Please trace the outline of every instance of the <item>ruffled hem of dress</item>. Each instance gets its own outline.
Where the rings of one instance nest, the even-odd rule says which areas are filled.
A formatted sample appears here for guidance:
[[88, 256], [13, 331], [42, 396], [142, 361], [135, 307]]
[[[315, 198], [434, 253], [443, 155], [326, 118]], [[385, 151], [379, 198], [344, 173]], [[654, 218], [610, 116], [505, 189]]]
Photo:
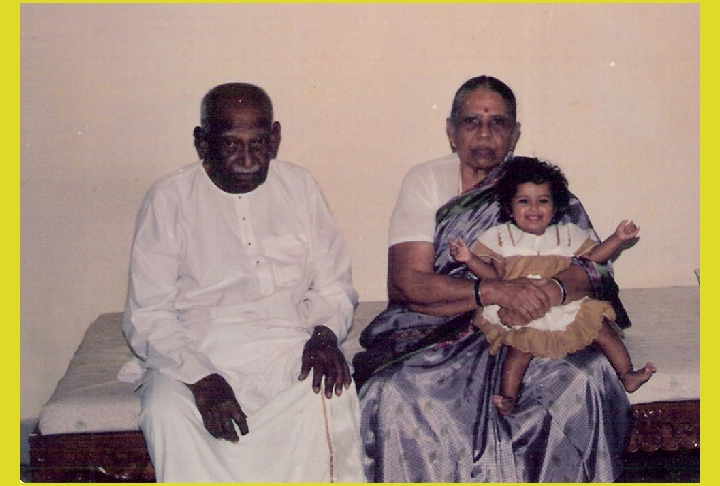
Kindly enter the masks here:
[[623, 331], [614, 323], [615, 315], [613, 308], [608, 302], [589, 299], [582, 303], [575, 318], [564, 330], [554, 331], [548, 331], [525, 327], [510, 329], [490, 322], [481, 313], [477, 313], [473, 324], [483, 332], [490, 345], [490, 353], [494, 355], [505, 345], [509, 345], [521, 351], [530, 353], [534, 356], [549, 358], [561, 358], [568, 354], [584, 348], [593, 342], [600, 332], [604, 320], [608, 321], [614, 331], [622, 338]]

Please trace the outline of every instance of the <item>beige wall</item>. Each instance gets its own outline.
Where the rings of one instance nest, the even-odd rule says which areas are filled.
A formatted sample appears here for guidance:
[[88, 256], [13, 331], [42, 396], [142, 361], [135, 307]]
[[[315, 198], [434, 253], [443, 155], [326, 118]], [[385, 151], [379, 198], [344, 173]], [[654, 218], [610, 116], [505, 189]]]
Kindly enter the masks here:
[[523, 130], [517, 153], [545, 157], [564, 167], [574, 192], [582, 198], [601, 236], [607, 236], [621, 218], [633, 218], [642, 228], [640, 242], [616, 262], [617, 280], [621, 288], [695, 284], [692, 269], [699, 266], [699, 9], [698, 5], [493, 5], [489, 4], [287, 5], [43, 5], [21, 4], [21, 321], [21, 417], [35, 417], [65, 368], [87, 325], [101, 312], [122, 310], [126, 286], [126, 268], [135, 215], [143, 194], [154, 179], [194, 160], [191, 132], [197, 121], [199, 99], [209, 87], [233, 79], [262, 84], [274, 99], [284, 135], [279, 157], [308, 167], [318, 179], [345, 236], [353, 259], [355, 282], [362, 300], [385, 298], [387, 224], [403, 173], [412, 165], [448, 153], [444, 124], [454, 90], [470, 76], [487, 73], [505, 80], [516, 91]]

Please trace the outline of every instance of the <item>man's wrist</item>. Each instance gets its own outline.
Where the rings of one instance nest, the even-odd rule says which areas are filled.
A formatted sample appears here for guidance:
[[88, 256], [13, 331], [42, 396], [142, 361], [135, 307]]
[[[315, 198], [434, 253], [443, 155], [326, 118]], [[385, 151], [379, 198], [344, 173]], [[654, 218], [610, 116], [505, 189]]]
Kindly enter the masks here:
[[207, 375], [193, 383], [186, 383], [186, 385], [191, 391], [194, 394], [208, 390], [212, 390], [216, 389], [221, 386], [225, 380], [222, 376], [217, 373], [211, 373], [213, 374]]
[[311, 335], [311, 339], [318, 339], [324, 341], [329, 341], [337, 344], [337, 337], [331, 329], [323, 325], [319, 325], [314, 327]]

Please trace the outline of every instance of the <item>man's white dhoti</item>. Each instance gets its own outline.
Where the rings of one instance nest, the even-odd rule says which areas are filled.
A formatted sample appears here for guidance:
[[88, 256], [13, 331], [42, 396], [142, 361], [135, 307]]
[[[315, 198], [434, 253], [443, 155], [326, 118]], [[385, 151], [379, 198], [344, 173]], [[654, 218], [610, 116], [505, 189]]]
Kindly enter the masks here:
[[140, 424], [149, 446], [151, 457], [163, 459], [155, 462], [158, 482], [237, 482], [239, 477], [245, 482], [366, 482], [361, 465], [361, 442], [359, 438], [359, 414], [354, 384], [340, 395], [329, 399], [312, 391], [311, 377], [288, 388], [247, 417], [249, 432], [234, 443], [212, 437], [205, 428], [191, 392], [185, 384], [169, 379], [158, 373], [152, 373], [139, 390], [143, 403]]

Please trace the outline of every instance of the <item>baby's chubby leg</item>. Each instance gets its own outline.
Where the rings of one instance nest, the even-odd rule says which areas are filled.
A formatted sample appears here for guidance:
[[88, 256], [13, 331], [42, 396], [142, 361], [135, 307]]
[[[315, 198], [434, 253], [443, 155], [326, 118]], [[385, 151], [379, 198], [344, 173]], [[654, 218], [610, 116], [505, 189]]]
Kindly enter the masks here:
[[656, 371], [656, 367], [651, 362], [647, 362], [644, 367], [634, 370], [632, 364], [629, 354], [620, 337], [611, 329], [610, 325], [603, 321], [603, 326], [595, 341], [600, 347], [614, 368], [626, 391], [630, 393], [635, 391], [643, 384], [649, 380]]
[[509, 346], [502, 367], [502, 380], [500, 388], [501, 394], [492, 396], [493, 401], [501, 415], [508, 416], [512, 414], [518, 396], [521, 383], [528, 366], [532, 358], [532, 354], [521, 351]]

